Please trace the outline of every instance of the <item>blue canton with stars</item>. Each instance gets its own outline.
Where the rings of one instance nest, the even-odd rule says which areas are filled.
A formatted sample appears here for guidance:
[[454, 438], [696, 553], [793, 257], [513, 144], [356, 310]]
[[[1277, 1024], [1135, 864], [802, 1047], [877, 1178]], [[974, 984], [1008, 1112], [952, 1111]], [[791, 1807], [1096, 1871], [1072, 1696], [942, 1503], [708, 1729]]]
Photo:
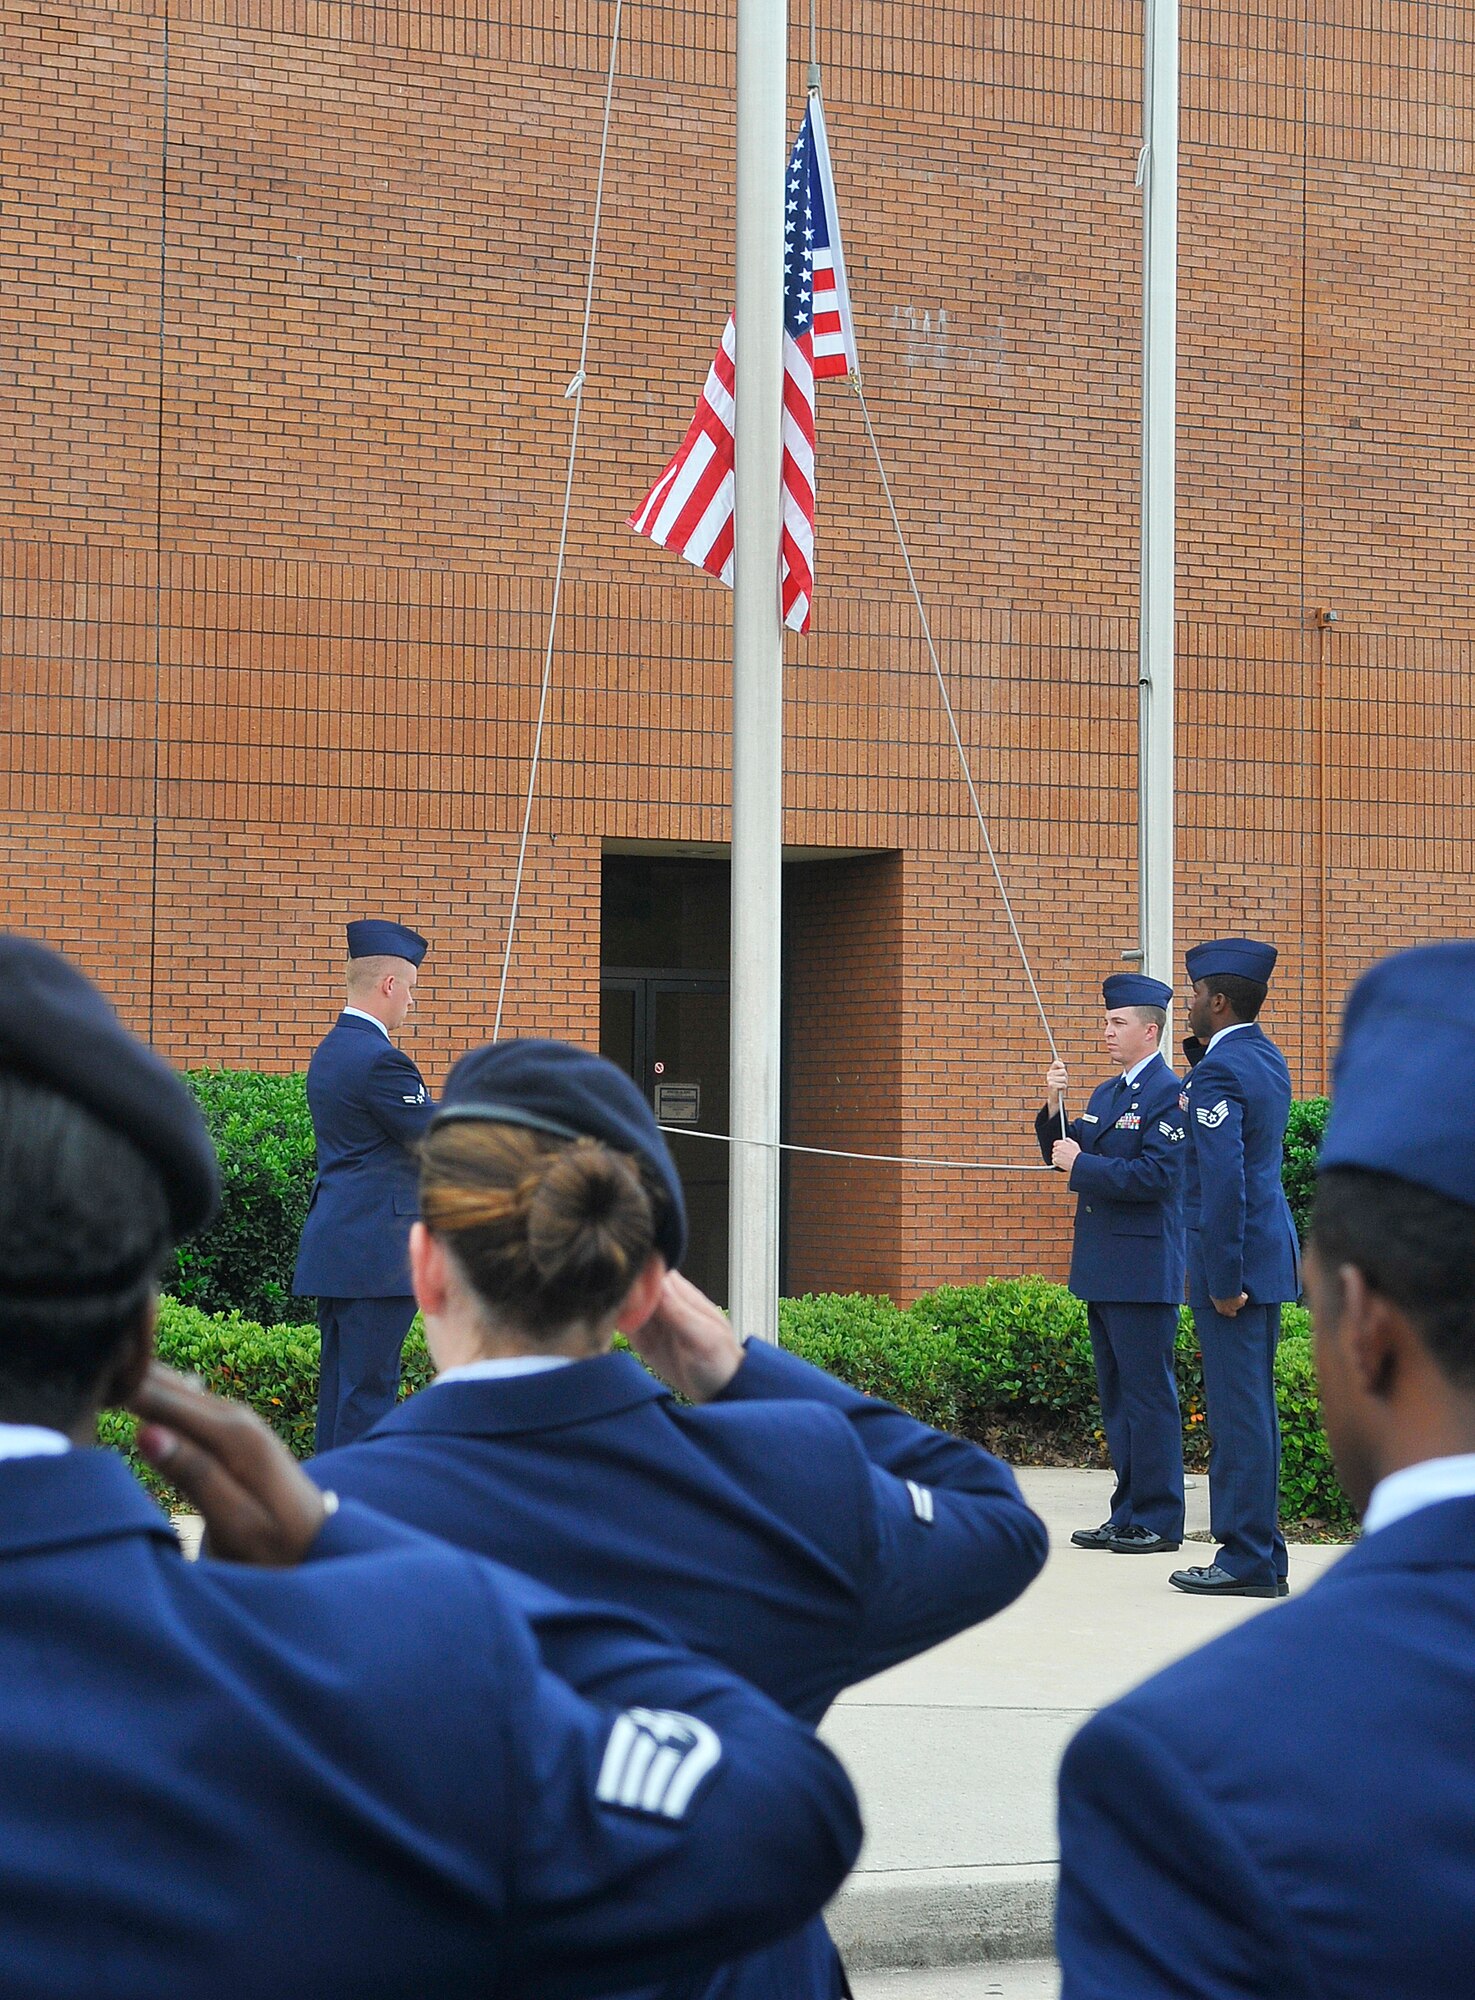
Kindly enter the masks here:
[[785, 196], [785, 292], [784, 313], [786, 332], [795, 339], [811, 330], [813, 321], [813, 170], [814, 150], [810, 115], [807, 110], [788, 163]]

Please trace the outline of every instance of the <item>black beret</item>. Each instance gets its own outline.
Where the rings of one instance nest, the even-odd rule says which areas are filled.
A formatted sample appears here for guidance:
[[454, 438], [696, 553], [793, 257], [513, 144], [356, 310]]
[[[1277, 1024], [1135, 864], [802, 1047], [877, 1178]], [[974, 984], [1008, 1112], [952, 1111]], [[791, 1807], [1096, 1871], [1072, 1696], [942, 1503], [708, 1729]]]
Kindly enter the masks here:
[[127, 1138], [158, 1172], [165, 1191], [176, 1238], [192, 1233], [212, 1216], [219, 1198], [219, 1172], [214, 1147], [191, 1093], [175, 1071], [123, 1026], [99, 990], [59, 953], [35, 939], [0, 932], [0, 1066], [84, 1107], [105, 1125]]
[[673, 1269], [685, 1253], [687, 1235], [684, 1199], [679, 1176], [661, 1131], [641, 1091], [622, 1070], [595, 1053], [560, 1041], [528, 1038], [483, 1045], [461, 1057], [448, 1076], [432, 1126], [472, 1119], [518, 1124], [565, 1138], [594, 1137], [615, 1150], [638, 1156], [665, 1195], [664, 1212], [657, 1220], [656, 1246]]

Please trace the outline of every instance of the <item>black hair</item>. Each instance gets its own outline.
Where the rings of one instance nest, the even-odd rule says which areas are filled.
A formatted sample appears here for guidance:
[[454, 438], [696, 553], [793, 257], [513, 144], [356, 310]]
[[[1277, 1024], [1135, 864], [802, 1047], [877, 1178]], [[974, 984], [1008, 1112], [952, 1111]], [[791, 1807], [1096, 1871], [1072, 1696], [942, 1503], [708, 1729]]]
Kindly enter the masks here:
[[1348, 1263], [1362, 1272], [1369, 1286], [1408, 1317], [1446, 1379], [1465, 1390], [1475, 1390], [1475, 1209], [1436, 1192], [1384, 1173], [1337, 1166], [1318, 1176], [1309, 1238], [1323, 1264], [1332, 1268]]
[[133, 1145], [87, 1110], [43, 1085], [0, 1069], [0, 1420], [39, 1422], [66, 1430], [74, 1424], [109, 1365], [120, 1356], [151, 1300], [172, 1242], [168, 1204], [160, 1177]]
[[1239, 975], [1226, 973], [1204, 975], [1203, 983], [1208, 993], [1222, 995], [1238, 1020], [1242, 1022], [1254, 1022], [1263, 1006], [1268, 992], [1268, 984]]

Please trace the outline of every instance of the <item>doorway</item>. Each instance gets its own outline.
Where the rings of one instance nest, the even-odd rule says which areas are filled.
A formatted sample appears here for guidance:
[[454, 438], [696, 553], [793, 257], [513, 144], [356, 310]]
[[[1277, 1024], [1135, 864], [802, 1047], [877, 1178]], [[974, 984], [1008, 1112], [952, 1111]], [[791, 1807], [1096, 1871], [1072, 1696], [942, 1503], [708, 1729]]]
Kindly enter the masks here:
[[723, 1139], [695, 1137], [695, 1133], [725, 1134], [729, 1129], [729, 867], [721, 861], [623, 855], [604, 858], [601, 933], [601, 1052], [639, 1085], [665, 1131], [686, 1194], [690, 1243], [683, 1269], [719, 1305], [727, 1305], [729, 1147]]

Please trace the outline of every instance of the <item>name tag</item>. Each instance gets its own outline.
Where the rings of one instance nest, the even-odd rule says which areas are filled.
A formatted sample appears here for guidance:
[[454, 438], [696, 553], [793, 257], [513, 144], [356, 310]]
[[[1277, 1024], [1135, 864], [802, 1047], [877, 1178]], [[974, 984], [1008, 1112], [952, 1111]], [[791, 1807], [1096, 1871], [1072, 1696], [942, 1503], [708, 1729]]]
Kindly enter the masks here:
[[1081, 1116], [1081, 1123], [1092, 1123], [1099, 1122], [1097, 1114], [1083, 1113]]

